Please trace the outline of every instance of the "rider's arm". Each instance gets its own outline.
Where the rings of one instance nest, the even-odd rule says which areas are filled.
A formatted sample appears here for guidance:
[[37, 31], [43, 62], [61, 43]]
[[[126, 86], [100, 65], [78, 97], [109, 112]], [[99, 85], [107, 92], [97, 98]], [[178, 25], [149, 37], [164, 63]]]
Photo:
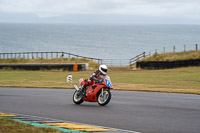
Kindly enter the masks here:
[[99, 70], [96, 71], [89, 77], [88, 82], [90, 82], [91, 84], [92, 81], [99, 82], [98, 75], [97, 77], [98, 71]]
[[91, 80], [98, 81], [97, 76], [98, 71], [95, 71], [90, 77], [89, 79]]

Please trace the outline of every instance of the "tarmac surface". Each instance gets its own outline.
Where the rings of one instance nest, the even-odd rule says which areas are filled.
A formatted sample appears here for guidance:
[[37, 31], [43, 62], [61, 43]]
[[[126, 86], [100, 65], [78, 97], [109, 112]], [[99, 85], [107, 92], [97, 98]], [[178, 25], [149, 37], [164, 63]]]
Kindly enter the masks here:
[[114, 128], [136, 132], [147, 133], [200, 133], [200, 95], [181, 94], [159, 93], [142, 92], [128, 91], [111, 91], [112, 95], [112, 99], [108, 105], [104, 107], [98, 105], [98, 103], [85, 102], [80, 105], [75, 105], [72, 100], [74, 89], [54, 89], [32, 88], [8, 88], [0, 87], [0, 112], [13, 113], [23, 114], [28, 115], [48, 118], [79, 123], [83, 123], [91, 125], [95, 125]]

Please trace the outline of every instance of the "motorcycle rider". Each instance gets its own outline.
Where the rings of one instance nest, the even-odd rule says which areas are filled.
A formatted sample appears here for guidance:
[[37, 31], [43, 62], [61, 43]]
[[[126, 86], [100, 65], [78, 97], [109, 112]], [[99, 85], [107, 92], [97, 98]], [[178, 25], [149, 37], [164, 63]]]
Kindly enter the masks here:
[[95, 83], [101, 83], [104, 81], [102, 80], [106, 78], [107, 69], [108, 69], [106, 65], [100, 65], [98, 69], [91, 75], [82, 87], [84, 89], [83, 92], [84, 92], [83, 96], [86, 98], [87, 97], [86, 94], [87, 86], [91, 85]]

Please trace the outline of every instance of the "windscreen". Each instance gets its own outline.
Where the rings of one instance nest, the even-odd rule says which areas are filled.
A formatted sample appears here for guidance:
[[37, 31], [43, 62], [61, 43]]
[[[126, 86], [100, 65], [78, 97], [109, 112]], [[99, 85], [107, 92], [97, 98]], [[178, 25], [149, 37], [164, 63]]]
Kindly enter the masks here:
[[105, 79], [109, 81], [110, 81], [111, 85], [112, 84], [110, 76], [109, 77], [107, 74]]

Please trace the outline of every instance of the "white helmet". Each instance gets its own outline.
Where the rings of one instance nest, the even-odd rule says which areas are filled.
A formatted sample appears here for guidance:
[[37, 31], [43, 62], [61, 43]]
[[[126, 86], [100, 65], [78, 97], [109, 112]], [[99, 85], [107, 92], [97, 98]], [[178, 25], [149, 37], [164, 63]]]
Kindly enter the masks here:
[[105, 65], [101, 65], [99, 66], [99, 70], [102, 74], [106, 75], [107, 70], [107, 66]]

